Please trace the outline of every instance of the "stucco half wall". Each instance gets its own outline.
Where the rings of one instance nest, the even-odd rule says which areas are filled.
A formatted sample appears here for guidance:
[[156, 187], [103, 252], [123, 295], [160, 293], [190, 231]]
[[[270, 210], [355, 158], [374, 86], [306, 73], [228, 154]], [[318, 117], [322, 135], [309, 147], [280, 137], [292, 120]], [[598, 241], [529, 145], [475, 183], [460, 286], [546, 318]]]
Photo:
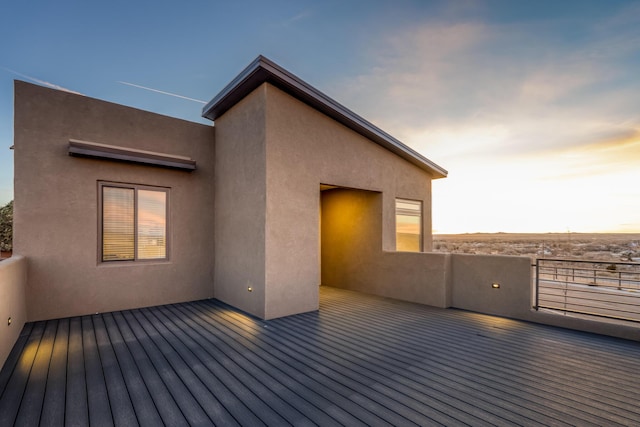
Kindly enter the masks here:
[[531, 261], [530, 257], [508, 256], [480, 255], [453, 254], [450, 285], [452, 298], [451, 305], [456, 308], [514, 318], [526, 318], [532, 308], [532, 272]]
[[[561, 312], [542, 311], [534, 308], [534, 280], [532, 260], [528, 257], [490, 255], [477, 255], [451, 254], [451, 278], [447, 281], [451, 291], [451, 307], [543, 324], [640, 341], [640, 328], [627, 323], [604, 321], [595, 316], [585, 317], [566, 315]], [[492, 287], [494, 283], [499, 284], [498, 288]]]
[[[15, 82], [15, 175], [14, 250], [28, 258], [27, 311], [29, 320], [48, 319], [207, 298], [213, 296], [213, 226], [214, 196], [211, 184], [213, 180], [214, 140], [213, 127], [168, 117], [82, 96], [54, 90], [22, 82]], [[161, 262], [119, 262], [103, 263], [98, 260], [99, 242], [98, 181], [104, 181], [169, 188], [169, 260]], [[71, 139], [189, 157], [197, 161], [197, 169], [192, 172], [104, 160], [70, 157], [67, 150]]]
[[450, 272], [450, 255], [441, 253], [418, 253], [387, 251], [382, 251], [382, 193], [339, 188], [323, 191], [321, 198], [321, 256], [322, 284], [362, 292], [440, 307], [447, 307], [449, 303], [448, 287], [447, 282]]
[[24, 257], [17, 255], [13, 255], [12, 257], [0, 262], [0, 370], [11, 351], [21, 332], [27, 319], [26, 300], [25, 292], [27, 277], [27, 261]]

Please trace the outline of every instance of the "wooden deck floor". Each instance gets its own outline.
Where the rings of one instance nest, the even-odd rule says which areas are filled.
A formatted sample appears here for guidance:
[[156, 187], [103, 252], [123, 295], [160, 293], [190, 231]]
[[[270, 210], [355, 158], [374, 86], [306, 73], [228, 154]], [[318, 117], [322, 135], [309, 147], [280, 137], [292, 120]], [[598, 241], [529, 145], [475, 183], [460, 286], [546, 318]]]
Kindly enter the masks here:
[[209, 300], [28, 324], [0, 374], [0, 426], [22, 425], [73, 426], [290, 425], [421, 425], [580, 425], [640, 425], [640, 344], [633, 342], [455, 310], [444, 310], [322, 287], [320, 311], [269, 321], [259, 321], [215, 300]]

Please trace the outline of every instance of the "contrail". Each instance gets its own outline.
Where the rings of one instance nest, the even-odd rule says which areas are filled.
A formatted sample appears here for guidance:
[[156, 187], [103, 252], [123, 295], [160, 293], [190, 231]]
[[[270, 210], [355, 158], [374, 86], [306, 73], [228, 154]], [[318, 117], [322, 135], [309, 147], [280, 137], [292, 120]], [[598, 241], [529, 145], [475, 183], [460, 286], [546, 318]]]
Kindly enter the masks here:
[[147, 90], [167, 95], [172, 96], [179, 98], [196, 102], [203, 104], [205, 104], [208, 102], [200, 100], [168, 92], [143, 86], [127, 82], [122, 81], [118, 81], [118, 83]]
[[14, 70], [10, 69], [6, 67], [0, 66], [0, 67], [6, 71], [33, 82], [43, 85], [47, 87], [63, 91], [70, 93], [85, 96], [82, 93], [68, 89], [64, 87], [51, 83], [20, 73]]

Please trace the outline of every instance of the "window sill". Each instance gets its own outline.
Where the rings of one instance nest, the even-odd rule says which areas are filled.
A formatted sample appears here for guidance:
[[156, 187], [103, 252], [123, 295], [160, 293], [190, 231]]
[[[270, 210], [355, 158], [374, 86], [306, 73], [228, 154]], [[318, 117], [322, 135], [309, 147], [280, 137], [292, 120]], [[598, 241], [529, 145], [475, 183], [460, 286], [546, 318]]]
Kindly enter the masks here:
[[97, 265], [100, 268], [132, 267], [153, 266], [160, 265], [167, 265], [172, 264], [172, 260], [152, 260], [126, 261], [99, 261]]

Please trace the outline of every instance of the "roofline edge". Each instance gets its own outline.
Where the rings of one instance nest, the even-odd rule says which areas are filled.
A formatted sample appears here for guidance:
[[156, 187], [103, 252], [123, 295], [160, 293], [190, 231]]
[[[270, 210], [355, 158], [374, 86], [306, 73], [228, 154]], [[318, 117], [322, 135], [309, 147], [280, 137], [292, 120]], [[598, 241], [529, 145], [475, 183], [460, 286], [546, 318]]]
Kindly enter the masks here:
[[430, 173], [433, 179], [444, 178], [448, 176], [448, 171], [427, 158], [376, 126], [296, 76], [262, 55], [261, 54], [246, 67], [207, 104], [203, 107], [202, 116], [213, 121], [222, 115], [230, 108], [263, 83], [268, 82], [344, 125], [377, 143], [415, 165]]

